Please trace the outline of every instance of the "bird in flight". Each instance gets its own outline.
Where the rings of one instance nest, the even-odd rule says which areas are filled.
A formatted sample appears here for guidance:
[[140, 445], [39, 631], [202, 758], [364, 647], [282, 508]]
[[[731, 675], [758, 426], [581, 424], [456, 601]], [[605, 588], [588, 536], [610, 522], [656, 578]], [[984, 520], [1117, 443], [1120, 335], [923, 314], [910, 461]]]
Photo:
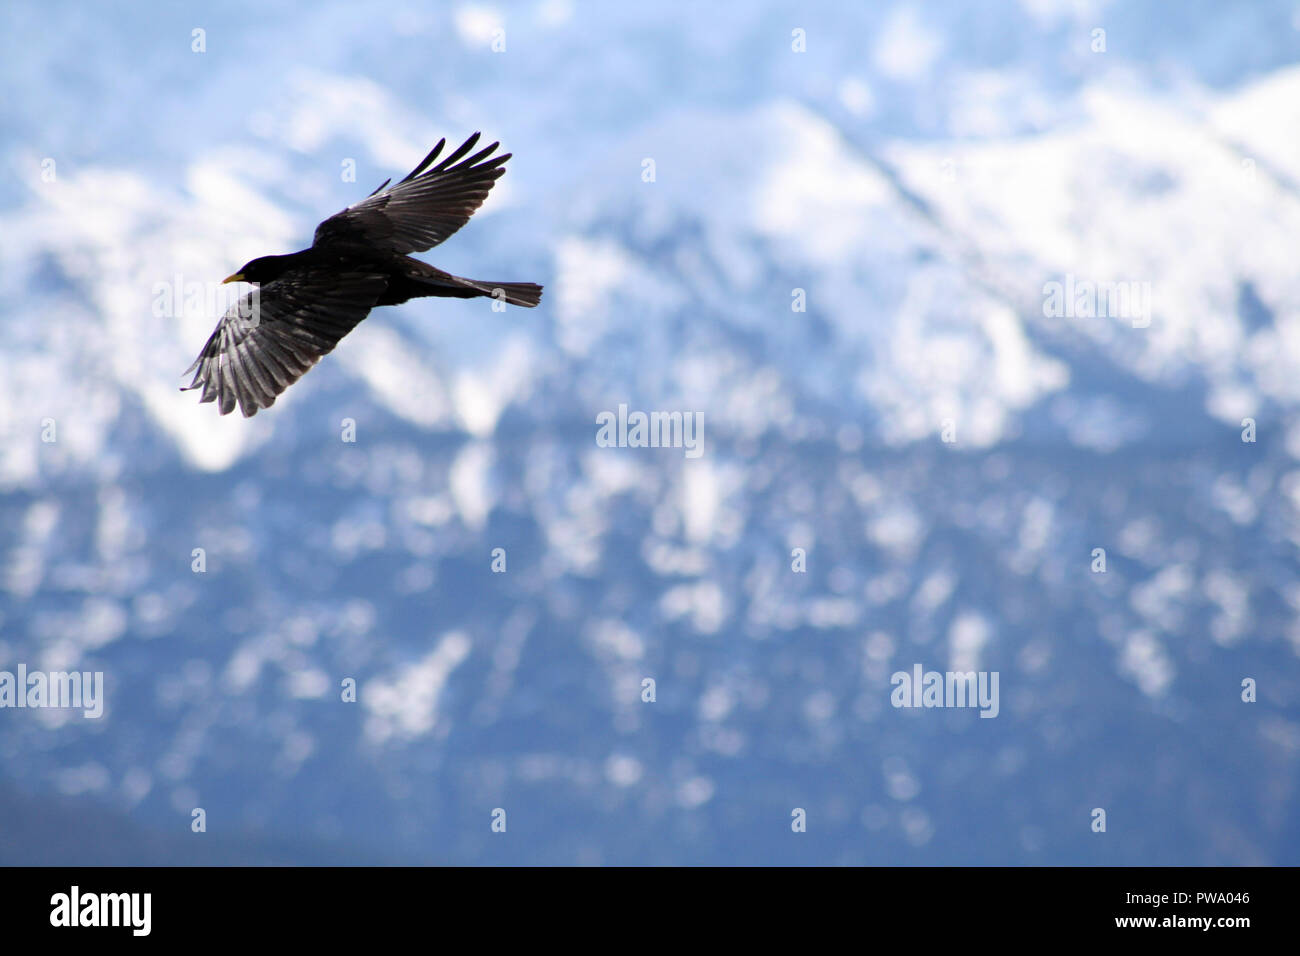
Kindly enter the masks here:
[[437, 165], [432, 165], [447, 142], [443, 139], [408, 176], [390, 187], [388, 179], [368, 197], [318, 224], [311, 247], [291, 254], [266, 256], [248, 262], [223, 282], [247, 281], [257, 287], [226, 312], [193, 364], [194, 378], [183, 390], [202, 388], [200, 403], [217, 402], [220, 414], [229, 414], [237, 404], [245, 418], [273, 405], [278, 395], [310, 369], [377, 306], [397, 305], [418, 297], [492, 297], [517, 306], [535, 307], [541, 299], [542, 286], [531, 283], [477, 281], [449, 274], [408, 255], [434, 247], [459, 230], [482, 204], [511, 154], [490, 157], [500, 143], [494, 143], [464, 160], [480, 138], [478, 131]]

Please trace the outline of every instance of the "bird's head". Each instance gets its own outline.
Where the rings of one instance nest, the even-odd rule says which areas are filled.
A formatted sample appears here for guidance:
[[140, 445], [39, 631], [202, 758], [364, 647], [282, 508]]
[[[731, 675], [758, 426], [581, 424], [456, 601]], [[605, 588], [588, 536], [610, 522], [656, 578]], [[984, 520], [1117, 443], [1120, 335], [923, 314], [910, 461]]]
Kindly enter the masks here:
[[239, 268], [236, 272], [224, 279], [223, 283], [237, 282], [262, 283], [269, 282], [279, 277], [283, 270], [280, 260], [287, 258], [282, 256], [267, 256], [251, 260]]

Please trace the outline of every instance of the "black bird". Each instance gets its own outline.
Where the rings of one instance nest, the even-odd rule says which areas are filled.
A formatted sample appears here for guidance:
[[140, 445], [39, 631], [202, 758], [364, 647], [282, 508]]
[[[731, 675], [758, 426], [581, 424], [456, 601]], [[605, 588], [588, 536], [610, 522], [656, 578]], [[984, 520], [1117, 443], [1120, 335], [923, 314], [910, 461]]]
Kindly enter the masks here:
[[201, 403], [217, 401], [222, 416], [239, 406], [245, 418], [274, 404], [276, 397], [334, 348], [374, 307], [400, 304], [416, 297], [494, 297], [516, 306], [535, 307], [541, 299], [542, 286], [536, 284], [478, 281], [452, 275], [407, 255], [436, 246], [460, 229], [482, 204], [511, 154], [488, 158], [500, 143], [494, 143], [462, 161], [480, 139], [478, 131], [436, 166], [431, 166], [447, 142], [441, 141], [410, 174], [392, 187], [386, 180], [369, 197], [319, 223], [310, 248], [288, 255], [266, 256], [250, 261], [222, 282], [246, 281], [260, 286], [226, 312], [187, 374], [197, 369], [188, 390], [202, 387]]

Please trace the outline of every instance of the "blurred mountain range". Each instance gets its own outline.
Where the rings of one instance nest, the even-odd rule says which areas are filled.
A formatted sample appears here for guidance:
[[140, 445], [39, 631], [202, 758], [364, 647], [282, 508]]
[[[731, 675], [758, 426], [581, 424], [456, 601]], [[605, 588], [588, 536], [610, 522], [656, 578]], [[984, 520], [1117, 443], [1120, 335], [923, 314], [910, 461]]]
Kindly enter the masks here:
[[[392, 4], [386, 23], [356, 4], [229, 4], [202, 16], [160, 5], [10, 4], [0, 16], [0, 330], [0, 668], [104, 671], [107, 707], [98, 721], [56, 710], [0, 710], [0, 862], [174, 863], [1231, 864], [1300, 862], [1300, 422], [1300, 274], [1293, 255], [1300, 230], [1300, 14], [1293, 3], [957, 3], [620, 5], [551, 1], [514, 4]], [[479, 130], [515, 154], [491, 198], [463, 231], [422, 257], [453, 273], [545, 283], [541, 309], [494, 312], [486, 301], [425, 301], [377, 311], [267, 413], [223, 418], [176, 388], [224, 305], [207, 292], [245, 259], [305, 247], [317, 222], [415, 164], [435, 141]], [[1000, 715], [890, 707], [890, 674], [914, 666], [1000, 672]], [[705, 450], [598, 447], [595, 417], [620, 407], [701, 414]], [[1135, 289], [1130, 315], [1051, 307], [1051, 285]]]

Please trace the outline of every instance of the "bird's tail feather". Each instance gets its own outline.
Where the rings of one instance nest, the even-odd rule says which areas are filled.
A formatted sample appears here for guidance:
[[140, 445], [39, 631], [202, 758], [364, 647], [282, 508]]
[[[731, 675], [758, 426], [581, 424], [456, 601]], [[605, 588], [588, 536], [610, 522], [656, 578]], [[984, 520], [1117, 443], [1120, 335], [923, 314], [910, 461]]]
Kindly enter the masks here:
[[417, 283], [443, 290], [426, 294], [460, 297], [486, 296], [501, 299], [512, 305], [532, 308], [539, 305], [544, 288], [536, 283], [518, 282], [495, 282], [470, 279], [453, 275], [423, 262], [408, 257], [405, 277]]
[[510, 283], [482, 282], [477, 284], [492, 290], [487, 294], [497, 298], [502, 298], [509, 304], [531, 308], [539, 305], [543, 291], [543, 286], [532, 283]]
[[543, 286], [532, 283], [510, 282], [495, 282], [467, 279], [462, 277], [448, 276], [454, 286], [471, 290], [470, 295], [479, 295], [502, 299], [509, 304], [531, 308], [538, 305], [542, 296]]

